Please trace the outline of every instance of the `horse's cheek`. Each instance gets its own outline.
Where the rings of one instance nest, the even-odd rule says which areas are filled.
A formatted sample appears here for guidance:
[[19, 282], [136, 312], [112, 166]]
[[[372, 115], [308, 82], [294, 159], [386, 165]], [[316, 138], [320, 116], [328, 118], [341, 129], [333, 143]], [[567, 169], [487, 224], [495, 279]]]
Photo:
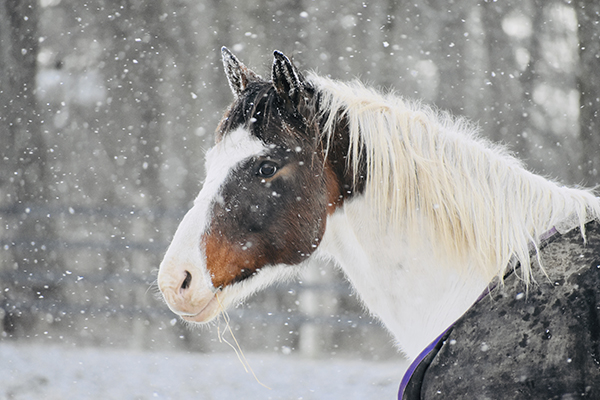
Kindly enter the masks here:
[[224, 287], [253, 274], [256, 270], [260, 268], [260, 261], [263, 257], [259, 254], [251, 243], [247, 242], [242, 245], [230, 241], [221, 236], [209, 235], [204, 238], [207, 267], [214, 287]]
[[302, 242], [303, 244], [303, 252], [306, 256], [310, 256], [317, 248], [322, 239], [326, 229], [326, 224], [328, 211], [326, 199], [323, 195], [321, 199], [317, 195], [314, 202], [306, 207], [303, 211], [304, 217], [299, 227], [298, 232], [303, 232]]

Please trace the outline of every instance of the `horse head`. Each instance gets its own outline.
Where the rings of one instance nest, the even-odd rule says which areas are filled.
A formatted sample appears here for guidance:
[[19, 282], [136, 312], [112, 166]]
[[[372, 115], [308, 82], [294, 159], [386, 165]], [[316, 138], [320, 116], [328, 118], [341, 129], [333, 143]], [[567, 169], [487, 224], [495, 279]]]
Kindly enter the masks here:
[[160, 266], [158, 285], [169, 307], [187, 321], [207, 322], [215, 318], [226, 307], [241, 300], [263, 287], [292, 274], [317, 248], [324, 234], [327, 216], [334, 209], [340, 198], [340, 183], [327, 157], [319, 133], [315, 90], [284, 54], [275, 51], [271, 81], [265, 80], [242, 64], [228, 49], [222, 48], [223, 66], [235, 98], [217, 128], [215, 146], [206, 153], [206, 180], [193, 206], [182, 220]]

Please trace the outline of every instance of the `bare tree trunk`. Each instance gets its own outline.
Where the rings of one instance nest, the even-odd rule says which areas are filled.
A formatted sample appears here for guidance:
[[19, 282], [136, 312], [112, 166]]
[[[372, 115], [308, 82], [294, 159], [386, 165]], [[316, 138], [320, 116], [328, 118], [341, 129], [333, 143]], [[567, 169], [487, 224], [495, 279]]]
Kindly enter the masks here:
[[[518, 82], [510, 77], [518, 74], [513, 69], [515, 64], [512, 43], [510, 39], [502, 29], [502, 21], [509, 11], [514, 7], [510, 4], [505, 6], [495, 3], [485, 3], [482, 16], [485, 29], [485, 44], [484, 49], [488, 56], [488, 75], [486, 79], [490, 88], [490, 109], [492, 117], [489, 123], [493, 126], [487, 131], [494, 141], [506, 141], [506, 135], [512, 134], [513, 114], [513, 104], [519, 97], [515, 86]], [[523, 152], [525, 148], [520, 148], [519, 153]]]
[[467, 27], [465, 22], [471, 9], [474, 5], [471, 0], [457, 1], [451, 8], [446, 1], [431, 1], [430, 4], [435, 8], [439, 25], [439, 31], [438, 48], [435, 52], [437, 58], [436, 62], [441, 79], [438, 90], [437, 98], [435, 102], [437, 107], [451, 112], [456, 115], [465, 115], [465, 99], [468, 89], [469, 71], [465, 59], [467, 52]]
[[47, 189], [51, 179], [46, 170], [47, 149], [43, 135], [35, 94], [37, 68], [38, 40], [37, 30], [38, 18], [37, 0], [6, 0], [0, 4], [0, 137], [0, 207], [7, 211], [1, 219], [6, 218], [1, 225], [6, 230], [2, 235], [6, 251], [1, 255], [2, 277], [8, 278], [10, 272], [11, 279], [0, 279], [4, 283], [0, 297], [4, 331], [11, 336], [19, 336], [37, 321], [34, 317], [35, 301], [39, 298], [51, 298], [58, 294], [56, 279], [52, 278], [57, 253], [51, 248], [56, 232], [47, 208]]
[[0, 7], [0, 64], [1, 76], [0, 83], [2, 104], [0, 104], [0, 114], [2, 134], [2, 161], [4, 168], [0, 169], [2, 194], [0, 201], [3, 206], [14, 206], [43, 198], [43, 186], [38, 183], [43, 176], [43, 163], [45, 158], [35, 97], [36, 61], [38, 46], [36, 35], [37, 13], [37, 1], [6, 0]]
[[[493, 140], [511, 143], [512, 150], [516, 152], [521, 159], [527, 160], [531, 153], [531, 139], [541, 133], [531, 119], [531, 114], [536, 106], [532, 100], [532, 96], [538, 74], [536, 69], [541, 57], [540, 52], [539, 31], [543, 22], [543, 1], [539, 5], [535, 0], [518, 3], [485, 3], [482, 16], [485, 29], [485, 46], [483, 50], [487, 53], [489, 74], [486, 79], [489, 84], [491, 105], [487, 123], [492, 127], [488, 131]], [[530, 57], [528, 64], [522, 72], [516, 59], [515, 49], [519, 46], [517, 39], [509, 37], [502, 27], [503, 19], [516, 10], [530, 17], [534, 32], [528, 40], [521, 44], [527, 51]]]
[[576, 84], [580, 94], [580, 108], [579, 121], [580, 135], [584, 151], [580, 162], [587, 185], [596, 185], [600, 183], [600, 50], [600, 3], [590, 0], [579, 0], [575, 4], [578, 22], [580, 66]]

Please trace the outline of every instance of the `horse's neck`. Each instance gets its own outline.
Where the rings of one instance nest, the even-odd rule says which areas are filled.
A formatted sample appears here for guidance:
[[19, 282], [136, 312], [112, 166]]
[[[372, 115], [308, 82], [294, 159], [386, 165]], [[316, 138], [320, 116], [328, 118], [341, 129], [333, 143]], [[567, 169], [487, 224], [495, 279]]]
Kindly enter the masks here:
[[[370, 311], [377, 316], [394, 335], [400, 347], [412, 360], [434, 339], [465, 312], [486, 287], [490, 278], [455, 271], [465, 271], [464, 267], [449, 265], [449, 261], [438, 251], [434, 251], [432, 243], [425, 237], [419, 240], [408, 240], [400, 234], [381, 232], [380, 224], [376, 223], [376, 219], [364, 217], [365, 204], [358, 198], [346, 203], [344, 207], [328, 218], [326, 231], [318, 254], [334, 259], [341, 267]], [[420, 246], [414, 247], [420, 241]]]

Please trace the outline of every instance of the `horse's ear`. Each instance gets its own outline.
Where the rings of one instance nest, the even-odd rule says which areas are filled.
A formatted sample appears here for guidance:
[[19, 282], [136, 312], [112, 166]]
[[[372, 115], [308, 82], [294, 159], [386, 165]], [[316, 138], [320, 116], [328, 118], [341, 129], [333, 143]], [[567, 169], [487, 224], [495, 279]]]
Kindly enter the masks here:
[[273, 84], [279, 96], [283, 98], [288, 104], [294, 107], [298, 106], [302, 92], [305, 86], [305, 80], [302, 74], [297, 69], [289, 59], [289, 58], [279, 51], [274, 51], [274, 59], [272, 73]]
[[261, 77], [248, 68], [237, 59], [226, 47], [222, 47], [221, 51], [224, 68], [231, 90], [237, 99], [246, 88], [250, 82], [261, 80]]

